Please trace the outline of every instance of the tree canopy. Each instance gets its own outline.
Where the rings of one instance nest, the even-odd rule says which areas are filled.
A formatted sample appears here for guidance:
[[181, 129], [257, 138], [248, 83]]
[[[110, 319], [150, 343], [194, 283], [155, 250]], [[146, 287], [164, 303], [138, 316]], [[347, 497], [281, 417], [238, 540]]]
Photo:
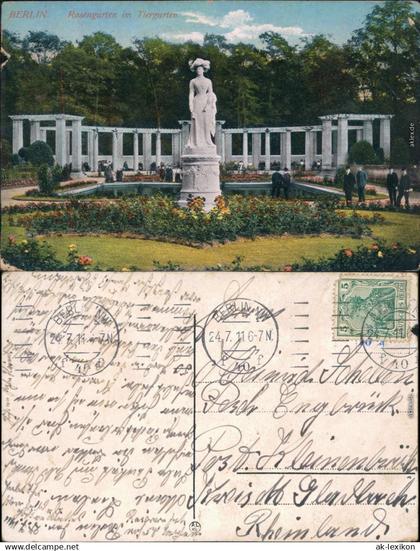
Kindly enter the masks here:
[[355, 30], [349, 41], [341, 45], [332, 42], [326, 35], [317, 35], [305, 38], [299, 46], [292, 45], [282, 36], [273, 32], [264, 32], [260, 37], [260, 47], [247, 43], [229, 44], [222, 35], [207, 34], [202, 45], [189, 41], [183, 44], [174, 44], [157, 37], [133, 39], [131, 47], [123, 47], [109, 34], [96, 32], [75, 43], [66, 42], [50, 32], [32, 31], [23, 37], [4, 31], [3, 46], [12, 55], [1, 75], [3, 90], [2, 98], [3, 136], [10, 136], [10, 122], [7, 117], [12, 114], [65, 112], [84, 116], [86, 124], [177, 127], [180, 119], [189, 118], [187, 95], [188, 83], [192, 76], [187, 61], [199, 56], [211, 60], [211, 76], [218, 99], [218, 118], [226, 121], [226, 126], [285, 125], [319, 123], [318, 116], [336, 112], [383, 112], [396, 114], [392, 122], [393, 133], [408, 141], [408, 122], [418, 119], [417, 99], [420, 91], [420, 16], [409, 2], [387, 1], [373, 7], [362, 28]]

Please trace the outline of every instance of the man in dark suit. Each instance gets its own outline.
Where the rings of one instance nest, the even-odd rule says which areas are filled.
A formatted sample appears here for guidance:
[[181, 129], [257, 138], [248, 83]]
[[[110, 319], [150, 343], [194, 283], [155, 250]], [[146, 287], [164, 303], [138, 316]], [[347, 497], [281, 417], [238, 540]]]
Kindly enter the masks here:
[[271, 191], [273, 199], [274, 198], [279, 198], [280, 196], [280, 190], [282, 186], [282, 177], [278, 169], [277, 169], [273, 172], [271, 182], [272, 180], [272, 187]]
[[411, 190], [411, 184], [409, 176], [408, 176], [406, 168], [403, 168], [401, 177], [399, 182], [398, 189], [398, 194], [396, 202], [396, 206], [400, 207], [402, 198], [404, 195], [405, 203], [405, 207], [408, 208], [409, 206], [409, 194]]
[[283, 188], [285, 199], [289, 199], [289, 195], [291, 183], [291, 179], [290, 174], [287, 167], [284, 167], [284, 172], [282, 176], [282, 180]]
[[345, 175], [344, 176], [344, 186], [343, 184], [347, 207], [352, 205], [352, 198], [353, 192], [356, 182], [355, 177], [351, 171], [349, 166], [347, 166]]
[[390, 167], [389, 172], [387, 176], [386, 183], [386, 185], [388, 192], [391, 206], [396, 206], [396, 196], [398, 184], [398, 177], [397, 175], [394, 171], [392, 167]]

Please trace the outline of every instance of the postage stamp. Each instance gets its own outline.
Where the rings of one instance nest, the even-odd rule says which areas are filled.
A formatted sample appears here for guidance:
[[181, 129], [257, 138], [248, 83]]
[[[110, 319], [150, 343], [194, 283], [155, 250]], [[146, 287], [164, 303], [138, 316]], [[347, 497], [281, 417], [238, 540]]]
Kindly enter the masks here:
[[335, 338], [359, 338], [368, 331], [371, 337], [393, 339], [405, 339], [407, 335], [407, 317], [405, 313], [407, 309], [407, 281], [403, 279], [383, 279], [339, 278], [338, 285], [336, 307], [336, 317]]

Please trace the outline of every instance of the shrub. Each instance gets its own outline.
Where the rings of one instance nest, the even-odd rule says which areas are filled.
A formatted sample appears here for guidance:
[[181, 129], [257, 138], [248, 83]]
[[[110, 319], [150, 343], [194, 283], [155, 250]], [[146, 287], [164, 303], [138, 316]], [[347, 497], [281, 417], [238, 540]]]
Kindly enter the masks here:
[[54, 251], [48, 243], [35, 239], [24, 239], [18, 242], [13, 235], [9, 235], [7, 244], [2, 250], [2, 255], [6, 262], [22, 270], [33, 270], [54, 271], [58, 270], [75, 271], [83, 271], [94, 262], [89, 256], [78, 254], [76, 245], [70, 245], [68, 249], [67, 262], [62, 262], [57, 259]]
[[410, 155], [409, 148], [407, 144], [404, 139], [399, 137], [394, 140], [392, 144], [391, 151], [391, 164], [398, 165], [408, 165], [410, 161]]
[[360, 164], [377, 164], [378, 160], [372, 145], [366, 141], [362, 140], [357, 142], [351, 147], [348, 158], [349, 163]]
[[9, 141], [3, 138], [2, 138], [0, 142], [0, 157], [2, 169], [11, 166], [12, 162], [12, 150]]
[[18, 154], [16, 154], [16, 153], [12, 155], [11, 162], [12, 162], [12, 166], [16, 166], [20, 164], [21, 163], [21, 159]]
[[18, 153], [18, 157], [24, 161], [27, 162], [29, 161], [29, 154], [28, 152], [29, 148], [25, 147], [23, 147], [19, 149]]
[[380, 272], [394, 270], [417, 270], [420, 259], [420, 252], [414, 248], [402, 246], [401, 244], [395, 243], [388, 245], [382, 242], [378, 242], [368, 246], [360, 246], [354, 251], [350, 248], [341, 249], [334, 257], [317, 260], [305, 259], [300, 263], [293, 264], [287, 271], [363, 271]]
[[337, 186], [342, 188], [344, 185], [344, 176], [346, 172], [346, 169], [343, 167], [341, 167], [337, 169], [336, 174], [334, 180], [334, 184]]
[[63, 169], [57, 164], [52, 168], [51, 173], [53, 185], [53, 189], [55, 189], [63, 179]]
[[51, 195], [55, 187], [55, 183], [53, 177], [52, 172], [48, 165], [44, 164], [39, 167], [37, 175], [38, 177], [38, 184], [40, 192], [45, 195]]
[[51, 149], [49, 145], [42, 141], [34, 141], [27, 149], [27, 159], [31, 164], [35, 166], [39, 166], [43, 164], [47, 164], [49, 166], [53, 166], [54, 162], [53, 154]]

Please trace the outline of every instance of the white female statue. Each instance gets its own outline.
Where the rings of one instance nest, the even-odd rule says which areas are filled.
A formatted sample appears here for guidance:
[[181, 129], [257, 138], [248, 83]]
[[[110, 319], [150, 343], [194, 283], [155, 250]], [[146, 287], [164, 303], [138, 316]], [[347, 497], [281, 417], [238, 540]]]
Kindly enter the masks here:
[[197, 151], [214, 151], [216, 147], [211, 138], [215, 136], [216, 120], [216, 105], [217, 97], [213, 92], [212, 81], [204, 76], [204, 72], [208, 71], [210, 67], [210, 61], [198, 58], [194, 61], [189, 61], [190, 70], [196, 71], [197, 76], [190, 81], [189, 88], [189, 106], [191, 114], [191, 128], [186, 150], [191, 153]]
[[214, 205], [214, 200], [221, 194], [220, 185], [220, 174], [219, 163], [221, 158], [217, 153], [217, 148], [212, 139], [216, 133], [216, 96], [213, 92], [212, 81], [203, 75], [210, 67], [210, 61], [198, 58], [189, 62], [190, 69], [197, 72], [197, 76], [190, 81], [189, 90], [189, 106], [191, 113], [191, 125], [189, 137], [181, 157], [182, 169], [182, 187], [180, 193], [179, 206], [186, 207], [192, 197], [200, 197], [205, 199], [204, 210], [209, 211]]

